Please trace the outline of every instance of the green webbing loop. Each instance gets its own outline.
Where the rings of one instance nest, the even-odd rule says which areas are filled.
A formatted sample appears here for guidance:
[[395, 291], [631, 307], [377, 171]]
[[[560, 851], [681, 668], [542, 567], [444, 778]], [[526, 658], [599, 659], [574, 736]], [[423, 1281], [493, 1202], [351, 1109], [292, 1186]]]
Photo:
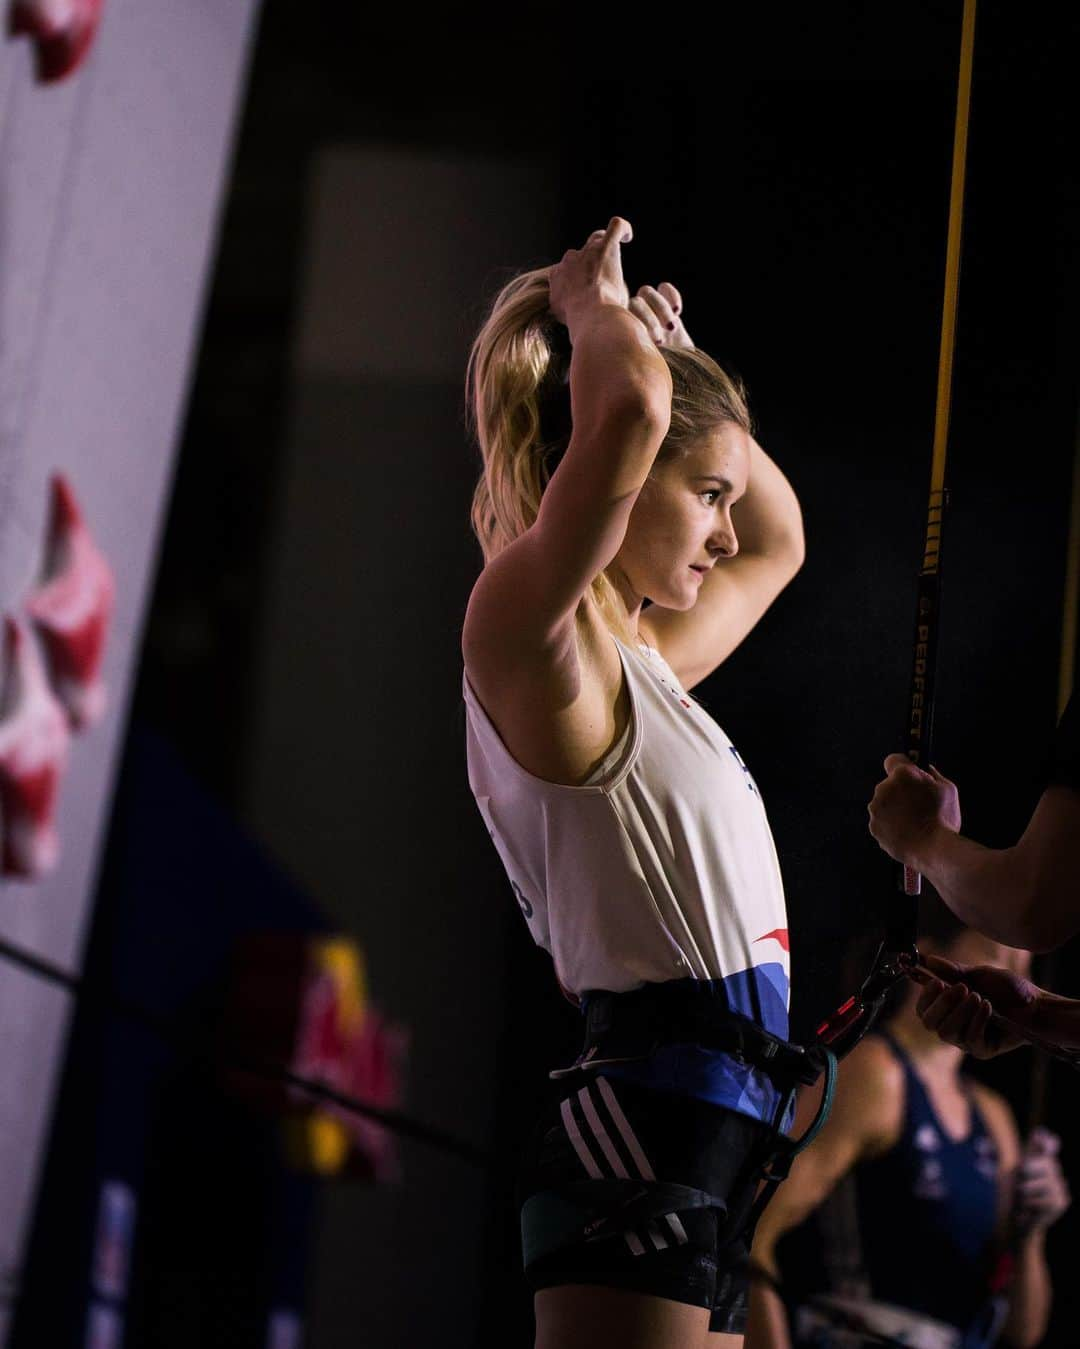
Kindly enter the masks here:
[[794, 1143], [791, 1153], [792, 1159], [813, 1142], [827, 1121], [834, 1101], [838, 1070], [837, 1056], [829, 1049], [822, 1047], [825, 1058], [825, 1083], [820, 1106], [814, 1120], [801, 1138]]

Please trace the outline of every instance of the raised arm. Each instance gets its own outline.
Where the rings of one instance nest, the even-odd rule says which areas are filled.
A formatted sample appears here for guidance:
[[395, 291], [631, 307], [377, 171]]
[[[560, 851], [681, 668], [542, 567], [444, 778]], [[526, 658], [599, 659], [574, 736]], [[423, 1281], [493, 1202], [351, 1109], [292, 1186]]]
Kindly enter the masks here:
[[[750, 464], [747, 491], [731, 510], [738, 543], [737, 555], [723, 559], [705, 578], [696, 604], [687, 612], [653, 606], [646, 611], [640, 625], [687, 687], [693, 687], [722, 663], [749, 633], [800, 568], [806, 555], [801, 510], [794, 491], [784, 474], [753, 437], [749, 437]], [[630, 302], [630, 309], [641, 321], [657, 346], [693, 348], [694, 344], [685, 326], [682, 297], [676, 288], [666, 281], [656, 288], [644, 285]]]
[[466, 657], [470, 641], [498, 640], [529, 653], [552, 648], [564, 642], [579, 603], [592, 581], [616, 555], [625, 534], [630, 513], [667, 431], [671, 412], [671, 375], [645, 329], [628, 309], [618, 247], [631, 237], [629, 224], [616, 216], [606, 231], [596, 231], [582, 250], [570, 250], [550, 274], [552, 314], [567, 325], [572, 345], [570, 380], [572, 432], [566, 452], [546, 488], [535, 523], [488, 564], [475, 586], [466, 621]]
[[704, 579], [697, 603], [686, 612], [651, 606], [640, 627], [655, 637], [655, 642], [686, 687], [693, 687], [721, 664], [747, 636], [802, 565], [805, 553], [801, 511], [793, 488], [775, 463], [751, 437], [748, 490], [731, 510], [738, 539], [738, 554], [721, 560]]

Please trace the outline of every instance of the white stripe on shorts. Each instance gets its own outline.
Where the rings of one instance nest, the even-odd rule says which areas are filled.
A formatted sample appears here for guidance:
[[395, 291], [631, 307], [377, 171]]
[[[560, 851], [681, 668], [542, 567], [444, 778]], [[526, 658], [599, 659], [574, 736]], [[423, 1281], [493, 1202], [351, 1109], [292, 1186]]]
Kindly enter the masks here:
[[[618, 1101], [608, 1080], [602, 1076], [598, 1076], [596, 1082], [607, 1108], [643, 1179], [655, 1181], [655, 1174]], [[684, 1227], [677, 1214], [668, 1214], [666, 1219], [679, 1245], [689, 1241]]]
[[[578, 1098], [587, 1122], [592, 1129], [608, 1162], [618, 1177], [628, 1179], [629, 1175], [602, 1122], [589, 1092], [589, 1088], [586, 1086], [579, 1089]], [[655, 1223], [649, 1223], [647, 1230], [655, 1248], [658, 1250], [667, 1248], [668, 1242], [656, 1227]]]
[[[567, 1098], [561, 1103], [560, 1110], [564, 1127], [571, 1142], [589, 1177], [593, 1179], [602, 1179], [603, 1175], [580, 1131], [574, 1117], [570, 1100]], [[632, 1253], [636, 1256], [644, 1253], [644, 1246], [634, 1232], [627, 1232], [624, 1237]]]

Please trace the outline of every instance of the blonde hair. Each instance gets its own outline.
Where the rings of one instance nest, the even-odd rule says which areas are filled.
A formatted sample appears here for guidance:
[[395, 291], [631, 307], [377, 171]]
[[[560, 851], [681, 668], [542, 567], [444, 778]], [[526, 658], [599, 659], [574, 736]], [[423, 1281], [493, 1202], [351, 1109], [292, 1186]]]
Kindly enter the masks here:
[[[487, 564], [537, 519], [543, 492], [568, 445], [571, 432], [569, 374], [571, 347], [566, 329], [550, 314], [548, 280], [550, 267], [519, 273], [498, 292], [471, 347], [466, 380], [467, 418], [482, 455], [482, 470], [474, 492], [471, 521]], [[657, 455], [657, 463], [676, 457], [718, 427], [731, 422], [750, 432], [751, 424], [744, 388], [703, 351], [660, 347], [673, 383], [670, 427]], [[591, 583], [591, 593], [607, 625], [620, 637], [629, 637], [626, 609], [613, 583], [602, 571]]]

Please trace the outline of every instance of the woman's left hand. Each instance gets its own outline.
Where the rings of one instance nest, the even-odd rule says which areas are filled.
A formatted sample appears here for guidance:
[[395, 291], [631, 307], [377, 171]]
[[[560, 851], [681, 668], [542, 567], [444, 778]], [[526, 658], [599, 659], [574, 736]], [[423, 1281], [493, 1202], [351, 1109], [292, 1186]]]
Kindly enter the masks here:
[[657, 288], [643, 285], [629, 301], [629, 310], [644, 324], [657, 346], [694, 350], [694, 344], [682, 321], [682, 301], [679, 291], [669, 282], [664, 282]]

